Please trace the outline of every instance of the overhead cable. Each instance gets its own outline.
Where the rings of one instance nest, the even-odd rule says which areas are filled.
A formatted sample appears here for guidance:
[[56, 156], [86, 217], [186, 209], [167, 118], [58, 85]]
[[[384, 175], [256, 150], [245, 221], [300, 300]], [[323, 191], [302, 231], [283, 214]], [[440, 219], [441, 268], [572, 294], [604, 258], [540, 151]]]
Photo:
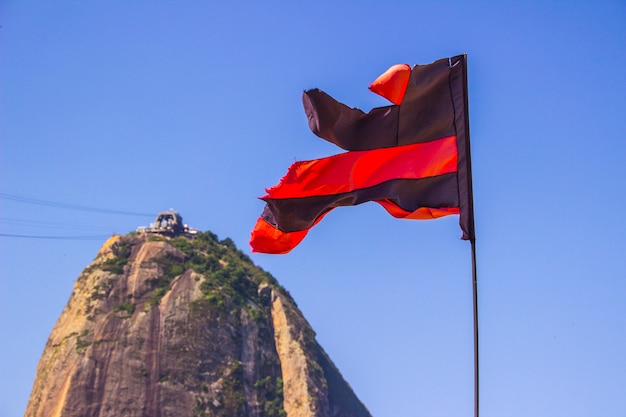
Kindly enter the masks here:
[[110, 235], [90, 236], [57, 236], [35, 235], [28, 235], [16, 234], [0, 233], [0, 237], [20, 238], [41, 239], [67, 240], [99, 240], [106, 239], [110, 237]]
[[0, 199], [45, 206], [74, 210], [105, 213], [130, 216], [150, 217], [155, 215], [152, 213], [147, 213], [126, 211], [107, 209], [71, 204], [33, 198], [6, 193], [0, 193]]

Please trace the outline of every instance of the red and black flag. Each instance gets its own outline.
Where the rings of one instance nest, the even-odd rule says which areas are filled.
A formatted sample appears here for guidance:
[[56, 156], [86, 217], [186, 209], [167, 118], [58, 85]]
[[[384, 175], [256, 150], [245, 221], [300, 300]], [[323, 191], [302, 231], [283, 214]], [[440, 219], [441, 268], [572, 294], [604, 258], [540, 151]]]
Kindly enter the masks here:
[[288, 252], [299, 243], [310, 229], [335, 207], [355, 205], [370, 201], [377, 202], [394, 217], [409, 219], [432, 219], [452, 214], [459, 214], [463, 239], [474, 241], [469, 135], [466, 54], [438, 60], [428, 65], [394, 65], [370, 85], [370, 90], [390, 100], [393, 105], [373, 109], [367, 113], [339, 102], [317, 88], [303, 92], [303, 104], [310, 128], [316, 135], [348, 151], [331, 157], [294, 163], [279, 184], [269, 189], [263, 199], [267, 204], [252, 233], [250, 244], [254, 252], [278, 254]]

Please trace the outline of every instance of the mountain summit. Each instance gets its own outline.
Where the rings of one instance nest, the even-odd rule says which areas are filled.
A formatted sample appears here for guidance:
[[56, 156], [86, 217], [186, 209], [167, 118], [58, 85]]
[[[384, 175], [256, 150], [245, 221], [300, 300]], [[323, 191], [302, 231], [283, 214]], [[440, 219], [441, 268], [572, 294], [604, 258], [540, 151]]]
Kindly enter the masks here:
[[102, 247], [93, 261], [78, 277], [68, 303], [53, 329], [40, 360], [25, 417], [207, 417], [372, 417], [315, 339], [315, 334], [290, 296], [271, 275], [257, 267], [228, 239], [220, 240], [210, 231], [191, 238], [138, 234], [111, 237]]

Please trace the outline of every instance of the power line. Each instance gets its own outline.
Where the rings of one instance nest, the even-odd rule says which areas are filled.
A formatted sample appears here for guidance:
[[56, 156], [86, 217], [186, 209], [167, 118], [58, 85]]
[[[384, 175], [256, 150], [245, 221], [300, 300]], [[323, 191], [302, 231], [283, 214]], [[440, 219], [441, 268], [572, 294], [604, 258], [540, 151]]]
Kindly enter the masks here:
[[92, 233], [97, 231], [104, 232], [108, 232], [111, 228], [107, 226], [91, 224], [79, 224], [75, 222], [52, 222], [37, 220], [31, 220], [11, 218], [0, 217], [0, 225], [15, 226], [20, 227], [44, 229], [52, 229], [68, 231], [72, 230], [75, 231], [87, 231]]
[[67, 240], [99, 240], [106, 239], [110, 237], [110, 235], [90, 236], [57, 236], [35, 235], [9, 234], [5, 233], [0, 233], [0, 237], [20, 238], [41, 239]]
[[0, 199], [14, 201], [23, 203], [67, 209], [73, 210], [104, 213], [122, 215], [130, 216], [151, 217], [155, 215], [152, 213], [146, 213], [126, 211], [107, 209], [71, 204], [52, 201], [28, 197], [5, 193], [0, 193]]

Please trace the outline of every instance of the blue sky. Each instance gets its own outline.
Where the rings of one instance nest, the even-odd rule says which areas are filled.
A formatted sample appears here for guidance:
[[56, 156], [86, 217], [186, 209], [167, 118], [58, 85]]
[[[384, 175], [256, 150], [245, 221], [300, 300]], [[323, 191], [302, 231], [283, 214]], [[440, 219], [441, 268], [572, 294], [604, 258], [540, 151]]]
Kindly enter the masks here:
[[[395, 63], [423, 64], [462, 53], [468, 53], [470, 115], [476, 216], [481, 350], [481, 413], [482, 417], [626, 416], [626, 219], [622, 212], [626, 202], [626, 103], [626, 3], [618, 1], [518, 2], [425, 1], [213, 2], [207, 1], [59, 2], [3, 0], [0, 11], [0, 234], [69, 237], [98, 236], [94, 240], [0, 237], [0, 416], [20, 416], [25, 410], [38, 361], [50, 331], [70, 296], [74, 281], [108, 236], [148, 224], [159, 211], [176, 208], [190, 225], [231, 239], [248, 254], [249, 233], [264, 205], [257, 198], [278, 181], [293, 161], [338, 154], [339, 149], [310, 133], [299, 98], [304, 89], [318, 87], [351, 106], [368, 109], [388, 103], [367, 90], [368, 83]], [[250, 255], [255, 263], [274, 275], [292, 294], [331, 358], [375, 417], [420, 416], [468, 416], [473, 412], [473, 361], [470, 247], [461, 237], [456, 217], [427, 222], [396, 220], [374, 203], [332, 211], [288, 256]], [[150, 214], [136, 216], [99, 212], [92, 208]]]

